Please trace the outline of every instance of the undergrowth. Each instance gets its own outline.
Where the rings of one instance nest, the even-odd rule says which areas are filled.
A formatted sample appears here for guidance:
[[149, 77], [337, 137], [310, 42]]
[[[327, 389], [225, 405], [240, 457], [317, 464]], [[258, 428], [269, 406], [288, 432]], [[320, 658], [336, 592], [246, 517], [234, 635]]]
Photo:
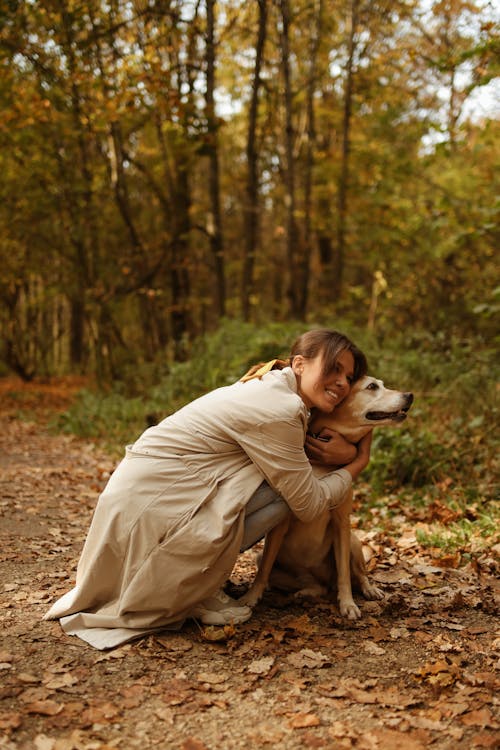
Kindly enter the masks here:
[[[456, 546], [463, 546], [475, 536], [484, 537], [484, 530], [493, 534], [498, 516], [498, 440], [493, 426], [498, 422], [497, 388], [498, 369], [493, 348], [464, 339], [460, 340], [416, 332], [410, 337], [389, 337], [385, 340], [350, 330], [349, 326], [337, 323], [337, 327], [355, 340], [368, 356], [371, 373], [383, 379], [389, 387], [414, 391], [415, 401], [407, 421], [399, 428], [379, 428], [374, 434], [371, 463], [362, 478], [371, 484], [371, 502], [376, 504], [397, 493], [399, 504], [411, 511], [429, 505], [437, 495], [444, 504], [464, 509], [473, 504], [477, 511], [476, 520], [458, 519], [453, 527], [440, 522], [426, 534], [421, 533], [422, 543], [448, 550]], [[123, 446], [135, 440], [143, 430], [205, 392], [236, 381], [253, 363], [286, 356], [291, 342], [304, 328], [302, 324], [272, 324], [259, 328], [237, 321], [226, 321], [216, 332], [194, 342], [189, 361], [171, 364], [161, 359], [143, 368], [133, 368], [107, 392], [83, 390], [69, 409], [54, 420], [54, 429], [96, 439], [117, 456], [123, 453]]]

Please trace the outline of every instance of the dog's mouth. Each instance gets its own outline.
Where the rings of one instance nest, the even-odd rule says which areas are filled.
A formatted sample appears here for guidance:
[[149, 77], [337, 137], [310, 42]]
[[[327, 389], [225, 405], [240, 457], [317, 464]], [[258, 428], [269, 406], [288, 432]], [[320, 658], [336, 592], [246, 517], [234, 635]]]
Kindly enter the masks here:
[[405, 420], [407, 416], [408, 409], [406, 408], [396, 412], [371, 411], [367, 413], [366, 416], [367, 419], [373, 421], [380, 421], [387, 420], [397, 422], [401, 422]]
[[413, 402], [413, 393], [405, 394], [405, 405], [398, 410], [393, 412], [375, 411], [366, 412], [366, 419], [373, 421], [385, 421], [400, 422], [404, 421]]

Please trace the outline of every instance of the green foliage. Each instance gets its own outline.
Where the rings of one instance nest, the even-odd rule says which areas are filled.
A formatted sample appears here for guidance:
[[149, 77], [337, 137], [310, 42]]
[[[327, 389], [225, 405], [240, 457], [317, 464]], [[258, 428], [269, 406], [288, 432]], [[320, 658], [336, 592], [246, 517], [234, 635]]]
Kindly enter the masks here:
[[371, 462], [366, 474], [379, 491], [407, 486], [416, 488], [433, 485], [450, 476], [464, 482], [463, 491], [471, 485], [484, 496], [492, 496], [494, 491], [494, 476], [498, 470], [497, 459], [498, 441], [494, 428], [498, 421], [498, 399], [496, 390], [499, 374], [499, 366], [495, 348], [479, 347], [479, 342], [440, 335], [434, 336], [424, 332], [414, 334], [405, 341], [407, 349], [394, 347], [395, 342], [384, 344], [376, 369], [389, 386], [415, 391], [415, 402], [407, 421], [401, 428], [392, 430], [383, 429], [375, 430]]
[[[136, 367], [125, 372], [125, 379], [116, 383], [111, 393], [83, 391], [75, 403], [66, 413], [59, 416], [54, 426], [59, 429], [102, 440], [115, 451], [138, 436], [149, 422], [158, 421], [195, 398], [213, 389], [233, 382], [243, 375], [252, 364], [278, 357], [286, 357], [292, 342], [304, 327], [299, 324], [273, 324], [260, 328], [234, 320], [227, 320], [211, 335], [195, 340], [188, 361], [168, 364], [164, 356], [156, 366], [146, 365], [142, 368]], [[154, 377], [160, 373], [159, 379], [155, 382]]]
[[107, 447], [114, 452], [118, 453], [125, 443], [133, 439], [134, 435], [132, 431], [135, 426], [136, 432], [139, 425], [145, 426], [146, 414], [144, 410], [144, 401], [140, 398], [128, 398], [119, 393], [104, 394], [83, 389], [79, 394], [76, 402], [68, 411], [61, 414], [52, 421], [52, 428], [58, 431], [76, 434], [86, 438], [98, 438]]
[[372, 458], [365, 476], [377, 492], [393, 491], [406, 485], [417, 488], [432, 484], [449, 472], [451, 463], [449, 453], [444, 445], [428, 430], [424, 428], [420, 432], [416, 430], [386, 429], [382, 428], [375, 432], [372, 447]]
[[465, 518], [445, 526], [436, 524], [432, 530], [428, 531], [417, 529], [416, 536], [417, 540], [424, 546], [437, 548], [449, 553], [473, 547], [471, 552], [480, 551], [489, 547], [498, 534], [498, 517], [491, 511], [481, 513], [478, 518], [472, 520]]

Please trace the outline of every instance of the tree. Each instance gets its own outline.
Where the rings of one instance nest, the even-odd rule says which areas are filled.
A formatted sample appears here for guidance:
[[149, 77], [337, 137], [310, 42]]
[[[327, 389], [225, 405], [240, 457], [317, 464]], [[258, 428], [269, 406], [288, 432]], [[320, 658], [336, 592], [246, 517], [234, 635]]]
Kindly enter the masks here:
[[226, 304], [224, 254], [224, 247], [220, 203], [219, 155], [218, 154], [218, 123], [215, 110], [215, 69], [216, 65], [215, 20], [214, 16], [215, 0], [206, 0], [207, 27], [206, 36], [206, 109], [207, 131], [207, 148], [209, 160], [209, 184], [210, 212], [208, 226], [209, 242], [214, 265], [217, 291], [216, 296], [216, 304], [217, 312], [220, 317], [225, 316]]
[[241, 298], [242, 302], [242, 314], [245, 321], [249, 321], [251, 307], [250, 303], [254, 290], [254, 274], [255, 256], [257, 248], [259, 224], [259, 185], [258, 156], [256, 144], [259, 96], [262, 83], [261, 73], [267, 30], [268, 6], [267, 0], [258, 0], [258, 19], [253, 78], [251, 88], [246, 145], [247, 176], [246, 181], [246, 199], [243, 207], [245, 219], [245, 241], [243, 265]]

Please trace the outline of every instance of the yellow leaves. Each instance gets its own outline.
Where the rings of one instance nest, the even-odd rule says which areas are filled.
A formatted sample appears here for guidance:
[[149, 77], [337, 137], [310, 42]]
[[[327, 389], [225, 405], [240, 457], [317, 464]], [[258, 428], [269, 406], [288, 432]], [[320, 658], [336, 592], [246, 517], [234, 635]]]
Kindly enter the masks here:
[[447, 659], [443, 659], [427, 664], [418, 671], [418, 676], [433, 687], [438, 688], [448, 687], [454, 684], [461, 675], [461, 670], [457, 664]]
[[224, 642], [233, 638], [236, 632], [235, 627], [230, 624], [222, 627], [210, 626], [203, 628], [201, 632], [203, 639], [209, 642]]

